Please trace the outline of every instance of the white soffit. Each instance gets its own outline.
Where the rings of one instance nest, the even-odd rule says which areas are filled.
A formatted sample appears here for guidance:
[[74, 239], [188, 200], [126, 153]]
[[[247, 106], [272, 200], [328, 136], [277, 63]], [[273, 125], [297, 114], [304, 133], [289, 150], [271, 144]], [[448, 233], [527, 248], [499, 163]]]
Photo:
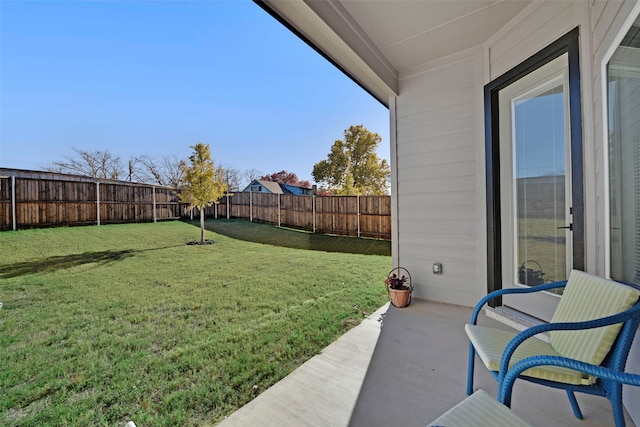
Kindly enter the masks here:
[[339, 1], [358, 24], [397, 71], [401, 73], [410, 69], [476, 46], [480, 46], [530, 4], [532, 0], [439, 0], [415, 1], [393, 0], [369, 1], [346, 1]]

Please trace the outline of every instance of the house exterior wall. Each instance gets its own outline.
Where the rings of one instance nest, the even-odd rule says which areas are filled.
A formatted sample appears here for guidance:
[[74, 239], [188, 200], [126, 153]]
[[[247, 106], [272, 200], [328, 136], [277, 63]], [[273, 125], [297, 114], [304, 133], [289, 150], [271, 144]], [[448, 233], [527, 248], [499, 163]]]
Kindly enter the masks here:
[[[462, 305], [473, 305], [486, 291], [486, 283], [477, 278], [486, 277], [484, 209], [483, 104], [482, 95], [483, 61], [480, 48], [458, 53], [452, 57], [405, 72], [400, 77], [400, 95], [396, 98], [395, 115], [397, 146], [395, 157], [397, 164], [397, 218], [398, 264], [409, 269], [416, 289], [415, 296]], [[444, 275], [432, 274], [432, 264], [442, 263]]]
[[[624, 25], [640, 6], [638, 1], [576, 1], [533, 3], [482, 46], [400, 73], [399, 95], [392, 104], [396, 144], [394, 158], [396, 162], [397, 244], [394, 262], [409, 269], [416, 288], [416, 296], [461, 305], [472, 305], [486, 293], [486, 201], [484, 155], [484, 119], [483, 86], [522, 62], [576, 27], [580, 29], [580, 51], [583, 121], [583, 141], [585, 228], [585, 267], [588, 272], [608, 277], [608, 199], [606, 117], [606, 99], [604, 65], [626, 31]], [[626, 406], [637, 424], [640, 420], [640, 407], [629, 402], [640, 402], [640, 390], [630, 388], [625, 393]], [[630, 370], [640, 372], [640, 337], [638, 336], [630, 358]], [[433, 262], [442, 262], [444, 274], [435, 276], [431, 271]]]

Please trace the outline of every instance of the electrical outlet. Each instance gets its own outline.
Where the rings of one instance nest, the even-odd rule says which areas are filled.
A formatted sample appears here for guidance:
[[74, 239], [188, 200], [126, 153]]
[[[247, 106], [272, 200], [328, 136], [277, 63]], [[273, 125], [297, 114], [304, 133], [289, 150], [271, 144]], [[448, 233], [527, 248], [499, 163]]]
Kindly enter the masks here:
[[440, 263], [434, 263], [433, 266], [433, 273], [436, 274], [442, 274], [442, 264]]

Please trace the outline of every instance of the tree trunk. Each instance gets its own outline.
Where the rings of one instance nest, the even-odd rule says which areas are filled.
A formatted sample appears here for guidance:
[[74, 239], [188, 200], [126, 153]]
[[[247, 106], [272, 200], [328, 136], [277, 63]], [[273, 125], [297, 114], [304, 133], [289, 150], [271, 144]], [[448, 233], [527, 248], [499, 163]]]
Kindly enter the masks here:
[[204, 244], [205, 222], [205, 207], [201, 207], [200, 210], [200, 222], [201, 234], [201, 238], [200, 240], [201, 244]]

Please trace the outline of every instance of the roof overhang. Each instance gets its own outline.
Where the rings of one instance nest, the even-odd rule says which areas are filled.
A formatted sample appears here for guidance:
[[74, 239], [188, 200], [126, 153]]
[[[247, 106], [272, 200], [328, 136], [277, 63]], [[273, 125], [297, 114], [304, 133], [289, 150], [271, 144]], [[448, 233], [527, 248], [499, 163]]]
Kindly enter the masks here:
[[427, 1], [389, 0], [364, 1], [342, 0], [253, 0], [345, 73], [387, 107], [390, 98], [399, 94], [401, 76], [425, 64], [482, 45], [519, 14], [526, 13], [526, 8], [544, 4], [544, 0], [431, 0]]
[[[285, 1], [263, 0], [253, 0], [259, 5], [362, 87], [384, 105], [388, 106], [389, 98], [398, 95], [398, 84], [397, 73], [390, 64], [386, 63], [383, 56], [361, 30], [359, 31], [355, 22], [347, 23], [348, 17], [339, 13], [340, 5], [332, 2], [306, 2], [302, 0]], [[340, 34], [333, 29], [340, 28]]]

